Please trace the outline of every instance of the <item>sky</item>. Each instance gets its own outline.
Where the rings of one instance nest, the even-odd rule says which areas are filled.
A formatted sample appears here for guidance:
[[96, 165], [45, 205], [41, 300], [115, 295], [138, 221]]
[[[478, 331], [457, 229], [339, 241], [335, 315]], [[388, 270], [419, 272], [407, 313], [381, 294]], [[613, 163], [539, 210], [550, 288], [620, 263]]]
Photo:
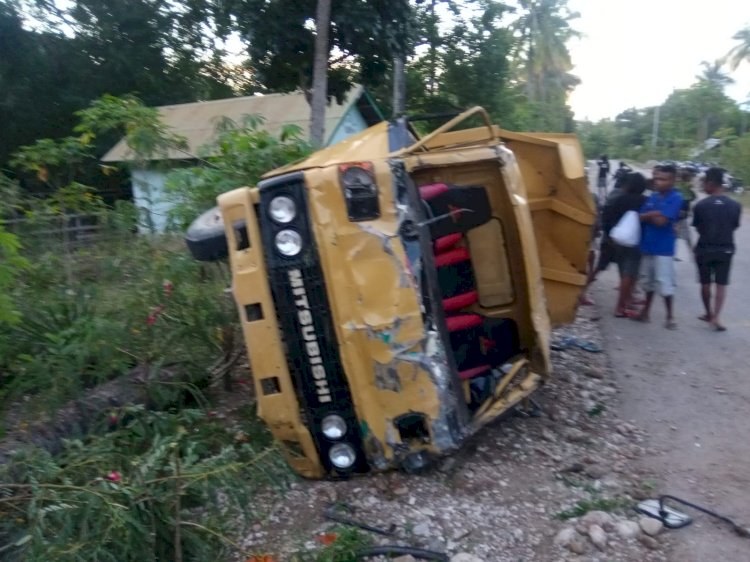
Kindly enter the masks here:
[[[709, 0], [701, 3], [689, 0], [568, 0], [569, 9], [580, 13], [581, 17], [571, 21], [572, 27], [584, 34], [581, 39], [571, 41], [569, 47], [574, 65], [573, 73], [583, 81], [572, 93], [569, 101], [577, 120], [613, 118], [625, 109], [650, 107], [663, 103], [674, 89], [683, 89], [693, 84], [702, 71], [701, 61], [712, 62], [723, 56], [737, 43], [731, 36], [750, 24], [750, 0]], [[729, 75], [737, 81], [725, 91], [738, 102], [750, 101], [750, 63], [745, 62]]]

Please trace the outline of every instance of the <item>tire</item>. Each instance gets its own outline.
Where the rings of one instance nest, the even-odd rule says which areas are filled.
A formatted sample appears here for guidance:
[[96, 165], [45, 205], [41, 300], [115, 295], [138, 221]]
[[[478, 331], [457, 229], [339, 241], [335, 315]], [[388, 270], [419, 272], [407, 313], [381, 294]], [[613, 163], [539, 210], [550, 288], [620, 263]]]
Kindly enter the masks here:
[[215, 261], [223, 259], [228, 256], [227, 242], [224, 227], [223, 218], [218, 207], [214, 207], [197, 217], [187, 230], [185, 237], [186, 244], [194, 259], [201, 261]]

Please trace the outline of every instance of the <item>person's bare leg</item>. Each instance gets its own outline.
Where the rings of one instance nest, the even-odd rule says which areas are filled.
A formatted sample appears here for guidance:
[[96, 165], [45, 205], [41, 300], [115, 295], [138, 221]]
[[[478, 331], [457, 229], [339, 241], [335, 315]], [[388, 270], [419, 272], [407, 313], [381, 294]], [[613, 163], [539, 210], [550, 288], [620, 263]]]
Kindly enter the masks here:
[[632, 290], [634, 283], [634, 278], [629, 276], [625, 276], [620, 279], [619, 292], [615, 313], [617, 315], [625, 315], [627, 307], [631, 300]]
[[711, 309], [711, 284], [701, 284], [701, 296], [705, 311], [705, 315], [698, 318], [707, 322], [711, 322], [713, 317]]
[[719, 331], [724, 331], [726, 328], [719, 322], [720, 314], [725, 300], [726, 292], [726, 285], [718, 285], [717, 283], [716, 287], [713, 316], [711, 322], [715, 329]]
[[648, 322], [649, 320], [650, 309], [654, 295], [654, 291], [647, 291], [646, 294], [646, 299], [643, 310], [642, 309], [641, 313], [635, 318], [641, 321]]
[[676, 328], [676, 324], [674, 320], [673, 313], [673, 296], [665, 296], [664, 299], [667, 314], [665, 326], [669, 329], [673, 329]]

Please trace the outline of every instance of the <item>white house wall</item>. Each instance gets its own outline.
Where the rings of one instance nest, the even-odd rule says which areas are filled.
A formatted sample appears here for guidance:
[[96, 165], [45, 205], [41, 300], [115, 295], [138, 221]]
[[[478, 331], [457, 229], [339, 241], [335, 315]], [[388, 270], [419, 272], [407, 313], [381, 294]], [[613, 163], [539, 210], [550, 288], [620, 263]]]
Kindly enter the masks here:
[[[139, 221], [138, 230], [142, 233], [165, 232], [169, 211], [173, 206], [165, 200], [164, 191], [164, 185], [167, 171], [158, 171], [142, 169], [132, 169], [132, 182], [134, 203], [139, 211]], [[329, 146], [346, 138], [367, 128], [366, 122], [357, 108], [353, 105], [341, 119], [329, 138]]]
[[167, 225], [168, 213], [171, 207], [165, 199], [164, 194], [165, 172], [141, 169], [132, 169], [132, 186], [134, 203], [139, 212], [139, 219], [138, 230], [142, 233], [164, 232]]
[[367, 124], [358, 109], [352, 105], [343, 117], [329, 138], [328, 145], [333, 145], [356, 133], [362, 131], [367, 128]]

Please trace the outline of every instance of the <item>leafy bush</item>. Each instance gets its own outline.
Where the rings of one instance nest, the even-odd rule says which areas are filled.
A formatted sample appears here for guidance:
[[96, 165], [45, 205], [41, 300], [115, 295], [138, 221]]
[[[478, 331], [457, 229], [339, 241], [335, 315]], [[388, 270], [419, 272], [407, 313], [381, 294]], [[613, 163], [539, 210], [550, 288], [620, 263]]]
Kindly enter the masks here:
[[217, 137], [214, 143], [203, 148], [203, 165], [173, 170], [168, 176], [165, 185], [166, 198], [173, 204], [170, 214], [170, 224], [173, 229], [183, 230], [201, 213], [215, 206], [217, 195], [238, 187], [255, 185], [263, 174], [283, 165], [302, 158], [311, 152], [311, 146], [302, 138], [302, 131], [298, 126], [286, 125], [277, 137], [261, 127], [265, 120], [259, 116], [245, 116], [243, 122], [238, 124], [227, 118], [219, 124]]
[[722, 165], [726, 167], [732, 175], [740, 178], [744, 181], [746, 186], [750, 183], [750, 133], [729, 142], [726, 146], [722, 148], [720, 156]]
[[370, 536], [355, 528], [339, 526], [335, 526], [329, 531], [315, 538], [325, 547], [312, 550], [304, 550], [297, 553], [293, 556], [292, 562], [351, 562], [359, 559], [356, 554], [372, 545], [372, 540]]
[[4, 229], [3, 216], [12, 216], [15, 211], [20, 199], [20, 191], [17, 184], [7, 179], [4, 174], [0, 173], [0, 325], [17, 322], [18, 318], [18, 313], [15, 307], [11, 291], [18, 277], [29, 263], [20, 255], [21, 245], [18, 237]]
[[247, 523], [253, 522], [251, 493], [260, 486], [285, 487], [292, 477], [266, 433], [246, 421], [232, 429], [198, 410], [184, 410], [178, 413], [148, 412], [141, 407], [134, 407], [112, 415], [117, 428], [106, 434], [68, 442], [64, 452], [56, 457], [35, 448], [18, 454], [0, 470], [0, 546], [0, 557], [10, 560], [47, 561], [189, 561], [226, 560], [228, 551], [239, 548], [226, 535], [241, 531]]
[[[226, 291], [230, 276], [226, 263], [202, 264], [191, 259], [180, 237], [134, 235], [138, 212], [124, 202], [109, 210], [78, 174], [85, 164], [93, 165], [95, 135], [123, 129], [139, 160], [182, 143], [160, 124], [156, 112], [133, 99], [104, 98], [79, 114], [82, 123], [68, 139], [39, 141], [17, 153], [15, 164], [54, 190], [51, 197], [42, 201], [21, 198], [16, 186], [0, 185], [0, 217], [22, 215], [27, 219], [13, 235], [0, 228], [0, 412], [14, 414], [14, 428], [36, 417], [35, 427], [79, 405], [87, 389], [137, 370], [149, 374], [166, 372], [174, 377], [145, 385], [151, 412], [136, 405], [101, 421], [87, 437], [70, 441], [57, 456], [40, 449], [28, 449], [0, 468], [0, 559], [39, 561], [54, 560], [183, 561], [224, 560], [232, 541], [226, 535], [240, 533], [257, 487], [285, 483], [290, 474], [253, 412], [245, 412], [239, 430], [191, 407], [208, 405], [203, 391], [239, 357], [242, 348], [235, 306]], [[260, 129], [260, 120], [250, 119], [240, 126], [225, 123], [209, 167], [179, 172], [191, 181], [175, 189], [183, 222], [213, 204], [216, 193], [256, 181], [263, 172], [305, 155], [308, 150], [297, 129], [286, 129], [278, 138]], [[90, 215], [99, 228], [96, 239], [76, 240], [58, 233], [68, 222], [70, 212]], [[196, 194], [185, 190], [196, 185]]]
[[212, 365], [233, 351], [236, 328], [236, 308], [224, 291], [228, 281], [226, 267], [220, 264], [201, 264], [191, 259], [180, 242], [168, 239], [156, 240], [130, 237], [130, 244], [92, 246], [74, 256], [75, 284], [68, 286], [58, 253], [41, 255], [29, 268], [17, 293], [19, 314], [16, 325], [0, 329], [0, 405], [26, 395], [34, 398], [34, 402], [51, 411], [83, 390], [126, 373], [136, 365], [168, 364], [178, 367], [181, 381], [206, 386]]
[[0, 325], [7, 323], [17, 323], [19, 315], [15, 307], [10, 290], [14, 285], [16, 279], [27, 264], [26, 260], [19, 255], [20, 245], [17, 237], [5, 230], [2, 221], [0, 221]]

